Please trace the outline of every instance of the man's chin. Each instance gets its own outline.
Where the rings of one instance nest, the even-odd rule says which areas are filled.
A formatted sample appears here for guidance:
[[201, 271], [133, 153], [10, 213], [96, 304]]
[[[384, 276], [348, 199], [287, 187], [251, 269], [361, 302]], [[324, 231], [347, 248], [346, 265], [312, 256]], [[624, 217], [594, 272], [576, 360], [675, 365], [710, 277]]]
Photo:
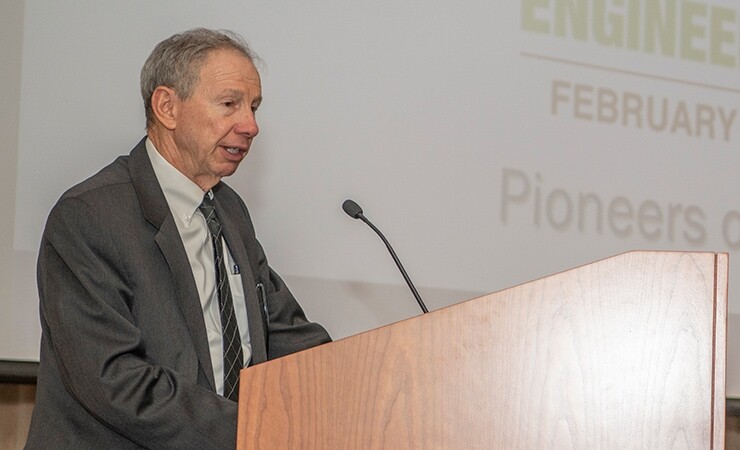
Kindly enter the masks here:
[[217, 173], [220, 178], [228, 177], [234, 174], [237, 170], [240, 164], [240, 160], [239, 162], [232, 162], [224, 163], [218, 168], [220, 169]]

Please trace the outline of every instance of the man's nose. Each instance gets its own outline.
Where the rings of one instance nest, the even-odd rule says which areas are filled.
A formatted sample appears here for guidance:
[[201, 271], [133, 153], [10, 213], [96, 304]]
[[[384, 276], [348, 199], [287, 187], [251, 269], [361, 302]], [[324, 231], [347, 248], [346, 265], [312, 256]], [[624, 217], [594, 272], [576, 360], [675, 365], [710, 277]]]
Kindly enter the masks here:
[[258, 134], [259, 130], [254, 112], [250, 109], [244, 114], [240, 115], [239, 120], [236, 125], [235, 132], [239, 134], [244, 134], [251, 138], [255, 137]]

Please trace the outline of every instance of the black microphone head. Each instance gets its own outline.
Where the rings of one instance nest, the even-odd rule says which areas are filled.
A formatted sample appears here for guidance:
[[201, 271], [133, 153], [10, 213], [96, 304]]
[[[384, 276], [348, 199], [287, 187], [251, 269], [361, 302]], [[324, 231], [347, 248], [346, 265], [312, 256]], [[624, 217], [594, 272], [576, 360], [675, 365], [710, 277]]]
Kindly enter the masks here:
[[346, 199], [342, 204], [342, 208], [346, 214], [355, 219], [358, 219], [363, 213], [362, 209], [357, 203], [350, 199]]

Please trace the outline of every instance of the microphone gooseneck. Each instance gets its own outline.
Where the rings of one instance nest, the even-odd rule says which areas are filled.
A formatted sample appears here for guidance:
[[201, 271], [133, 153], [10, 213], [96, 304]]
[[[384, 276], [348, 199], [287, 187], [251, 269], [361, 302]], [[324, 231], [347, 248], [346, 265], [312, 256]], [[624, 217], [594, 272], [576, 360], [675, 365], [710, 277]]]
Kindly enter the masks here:
[[381, 231], [364, 216], [362, 208], [357, 203], [350, 199], [346, 199], [342, 204], [342, 208], [346, 214], [355, 219], [360, 219], [365, 223], [381, 238], [388, 250], [420, 307], [423, 313], [427, 313], [429, 312], [421, 297], [412, 282], [392, 247]]

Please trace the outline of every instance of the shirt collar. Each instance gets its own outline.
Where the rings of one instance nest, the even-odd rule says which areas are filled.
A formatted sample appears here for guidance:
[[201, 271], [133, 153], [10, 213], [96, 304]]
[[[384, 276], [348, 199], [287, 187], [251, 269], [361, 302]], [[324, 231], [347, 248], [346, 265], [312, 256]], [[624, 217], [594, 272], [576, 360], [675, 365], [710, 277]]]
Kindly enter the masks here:
[[[162, 189], [168, 204], [174, 216], [180, 220], [188, 227], [195, 212], [202, 202], [204, 194], [202, 189], [173, 166], [163, 157], [155, 147], [151, 140], [147, 138], [145, 143], [146, 149], [157, 179]], [[207, 194], [212, 197], [210, 190]]]

